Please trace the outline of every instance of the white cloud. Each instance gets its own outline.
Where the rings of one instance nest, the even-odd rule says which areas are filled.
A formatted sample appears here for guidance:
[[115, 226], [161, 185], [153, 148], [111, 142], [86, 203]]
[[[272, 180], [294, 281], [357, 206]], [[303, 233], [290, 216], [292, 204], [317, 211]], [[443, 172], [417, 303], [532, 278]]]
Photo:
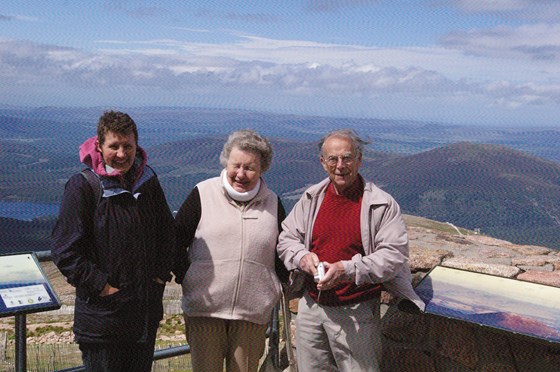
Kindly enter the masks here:
[[560, 24], [541, 24], [532, 25], [524, 25], [519, 27], [501, 26], [487, 30], [476, 30], [465, 32], [455, 32], [446, 36], [442, 40], [442, 44], [447, 47], [461, 50], [474, 55], [496, 57], [504, 59], [528, 59], [532, 61], [540, 61], [557, 63], [560, 56]]
[[487, 84], [483, 86], [483, 91], [489, 97], [493, 97], [491, 104], [499, 106], [514, 108], [525, 106], [536, 106], [548, 104], [552, 104], [556, 105], [560, 104], [560, 84], [541, 85], [537, 85], [533, 83], [515, 84], [505, 81], [495, 81]]
[[175, 30], [191, 32], [196, 33], [210, 33], [210, 30], [206, 29], [197, 29], [185, 27], [180, 27], [177, 26], [168, 28]]
[[34, 22], [38, 21], [38, 18], [34, 17], [25, 16], [17, 15], [12, 15], [0, 14], [0, 22], [3, 21], [17, 21], [30, 22]]
[[500, 11], [515, 10], [520, 10], [525, 8], [530, 5], [531, 1], [525, 0], [479, 0], [475, 1], [469, 0], [455, 0], [456, 5], [460, 8], [467, 11], [476, 12]]
[[353, 7], [362, 6], [379, 3], [379, 0], [306, 0], [306, 6], [307, 10], [313, 12], [331, 12]]
[[[110, 95], [123, 90], [148, 90], [161, 95], [193, 95], [211, 92], [236, 92], [240, 94], [257, 96], [264, 91], [271, 95], [302, 98], [316, 100], [322, 97], [326, 100], [364, 100], [387, 96], [397, 97], [401, 95], [411, 97], [418, 101], [460, 101], [475, 98], [491, 106], [513, 109], [527, 106], [560, 104], [560, 82], [539, 82], [528, 74], [512, 79], [494, 77], [489, 73], [480, 78], [478, 70], [491, 69], [504, 71], [515, 70], [519, 65], [504, 66], [501, 62], [494, 66], [485, 59], [464, 56], [454, 51], [435, 48], [384, 49], [321, 44], [317, 43], [247, 37], [234, 44], [202, 44], [178, 42], [174, 40], [151, 40], [132, 43], [104, 42], [106, 48], [90, 52], [75, 49], [14, 40], [0, 40], [0, 94], [5, 96], [16, 90], [50, 89], [60, 91], [102, 92], [110, 99]], [[454, 46], [461, 45], [465, 51], [482, 55], [485, 47], [492, 51], [492, 36], [485, 39], [477, 34], [456, 35]], [[504, 50], [514, 53], [519, 44], [512, 35]], [[481, 50], [467, 49], [480, 39]], [[519, 30], [510, 29], [502, 33], [502, 39], [509, 40], [505, 35]], [[534, 36], [543, 35], [543, 30], [531, 29]], [[116, 94], [113, 99], [122, 99]]]
[[[452, 0], [453, 3], [460, 9], [468, 13], [489, 13], [507, 19], [516, 19], [530, 21], [560, 21], [560, 3], [556, 0], [465, 0]], [[445, 1], [441, 1], [442, 4], [450, 4]]]

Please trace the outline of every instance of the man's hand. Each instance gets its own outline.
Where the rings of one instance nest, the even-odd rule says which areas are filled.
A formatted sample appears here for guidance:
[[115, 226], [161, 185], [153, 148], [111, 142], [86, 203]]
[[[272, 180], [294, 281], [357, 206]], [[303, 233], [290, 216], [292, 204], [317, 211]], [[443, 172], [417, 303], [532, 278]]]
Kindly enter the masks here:
[[102, 297], [106, 296], [111, 295], [119, 291], [119, 289], [111, 286], [109, 283], [106, 283], [103, 289], [100, 293], [99, 296]]
[[346, 274], [342, 262], [339, 261], [334, 263], [323, 262], [326, 270], [325, 275], [322, 280], [317, 283], [317, 289], [321, 291], [331, 289], [335, 287], [346, 280]]
[[310, 253], [306, 254], [300, 261], [299, 265], [301, 269], [302, 270], [307, 273], [313, 276], [317, 273], [317, 269], [316, 268], [320, 261], [319, 260], [318, 256], [314, 253]]

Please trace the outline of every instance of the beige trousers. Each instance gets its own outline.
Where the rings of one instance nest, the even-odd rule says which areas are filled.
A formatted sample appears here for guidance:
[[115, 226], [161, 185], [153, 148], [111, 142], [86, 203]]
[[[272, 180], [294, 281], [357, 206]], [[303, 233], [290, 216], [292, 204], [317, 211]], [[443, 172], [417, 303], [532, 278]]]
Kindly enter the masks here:
[[186, 329], [186, 337], [191, 350], [192, 371], [197, 372], [223, 372], [225, 362], [225, 371], [230, 372], [258, 372], [259, 361], [264, 352], [267, 325], [262, 325], [240, 320], [229, 320], [206, 317], [185, 317]]
[[381, 352], [380, 313], [380, 298], [355, 304], [342, 306], [320, 306], [306, 292], [299, 302], [298, 313], [296, 319], [297, 360], [299, 372], [380, 372], [379, 364]]

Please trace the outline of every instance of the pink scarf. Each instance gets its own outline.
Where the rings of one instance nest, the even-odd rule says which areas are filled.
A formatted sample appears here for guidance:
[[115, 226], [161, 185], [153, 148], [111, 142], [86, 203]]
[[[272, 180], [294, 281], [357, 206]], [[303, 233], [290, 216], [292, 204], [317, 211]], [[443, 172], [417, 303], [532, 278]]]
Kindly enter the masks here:
[[[96, 145], [97, 135], [86, 140], [79, 148], [79, 157], [81, 162], [93, 170], [97, 174], [100, 176], [111, 177], [116, 177], [123, 178], [121, 172], [117, 170], [113, 170], [110, 174], [107, 173], [102, 155], [98, 150]], [[141, 175], [145, 165], [147, 162], [147, 153], [138, 145], [136, 157], [141, 157], [141, 164], [138, 168], [138, 173], [136, 179]]]

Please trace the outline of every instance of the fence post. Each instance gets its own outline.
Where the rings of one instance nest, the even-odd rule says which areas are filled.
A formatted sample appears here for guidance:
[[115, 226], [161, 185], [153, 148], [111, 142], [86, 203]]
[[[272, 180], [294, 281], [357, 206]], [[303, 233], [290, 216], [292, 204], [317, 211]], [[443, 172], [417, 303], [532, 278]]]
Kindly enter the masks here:
[[7, 339], [8, 339], [7, 332], [1, 332], [0, 335], [0, 359], [1, 361], [5, 361], [6, 359]]

